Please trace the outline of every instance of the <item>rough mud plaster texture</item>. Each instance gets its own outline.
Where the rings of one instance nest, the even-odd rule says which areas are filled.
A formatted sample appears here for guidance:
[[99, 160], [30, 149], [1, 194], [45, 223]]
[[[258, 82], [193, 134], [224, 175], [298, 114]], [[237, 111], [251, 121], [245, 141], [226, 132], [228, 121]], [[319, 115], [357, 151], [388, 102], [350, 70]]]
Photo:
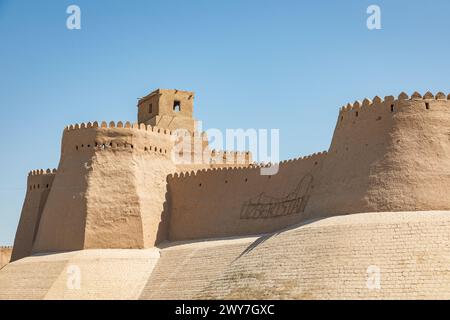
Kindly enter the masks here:
[[[149, 248], [168, 238], [170, 209], [168, 203], [167, 177], [176, 172], [225, 167], [247, 167], [251, 161], [251, 155], [247, 152], [215, 152], [210, 150], [205, 132], [195, 132], [193, 109], [194, 93], [185, 91], [160, 89], [141, 99], [138, 105], [138, 124], [118, 122], [91, 122], [68, 126], [63, 133], [60, 161], [57, 170], [34, 170], [29, 174], [25, 199], [14, 245], [13, 262], [34, 253], [53, 252], [94, 248]], [[189, 159], [188, 163], [179, 162], [173, 155], [177, 141], [182, 135], [187, 148], [180, 153]], [[153, 121], [162, 116], [164, 121]], [[199, 155], [199, 163], [193, 161]], [[184, 129], [175, 133], [170, 130]], [[159, 128], [148, 124], [159, 124]]]
[[[390, 96], [383, 100], [377, 97], [372, 101], [365, 99], [362, 103], [357, 102], [342, 109], [339, 115], [329, 152], [280, 163], [280, 171], [272, 177], [259, 176], [260, 170], [256, 168], [234, 169], [230, 171], [212, 171], [173, 175], [169, 179], [171, 218], [170, 240], [177, 240], [240, 235], [271, 231], [290, 224], [320, 217], [363, 212], [423, 210], [450, 210], [450, 201], [447, 195], [450, 188], [450, 129], [450, 106], [448, 100], [441, 93], [435, 97], [427, 93], [423, 98], [416, 94], [411, 99], [402, 93], [397, 100]], [[298, 182], [310, 175], [312, 179], [306, 206], [294, 215], [277, 216], [266, 219], [242, 219], [241, 214], [246, 202], [250, 200], [256, 203], [271, 204], [282, 203]], [[262, 196], [261, 201], [257, 201], [258, 195]]]
[[118, 127], [94, 127], [65, 130], [64, 134], [61, 161], [43, 213], [36, 241], [34, 245], [34, 252], [73, 250], [92, 248], [142, 248], [154, 246], [166, 196], [166, 178], [168, 174], [175, 171], [175, 167], [169, 158], [170, 150], [170, 136], [161, 132], [148, 131], [144, 128], [123, 128], [120, 123]]
[[55, 176], [55, 172], [50, 170], [46, 171], [31, 171], [27, 180], [27, 191], [24, 202], [20, 219], [18, 226], [14, 243], [14, 248], [11, 259], [14, 261], [27, 256], [31, 254], [33, 245], [37, 235], [39, 225], [43, 210]]
[[327, 158], [323, 164], [318, 183], [308, 209], [311, 215], [329, 215], [362, 212], [384, 211], [445, 210], [450, 209], [450, 201], [447, 196], [450, 186], [450, 135], [450, 106], [448, 100], [429, 98], [408, 99], [400, 97], [396, 100], [389, 96], [383, 101], [373, 102], [359, 108], [359, 103], [341, 111]]
[[174, 130], [179, 128], [183, 128], [193, 132], [196, 130], [196, 122], [193, 116], [194, 92], [184, 91], [173, 89], [158, 89], [138, 101], [138, 123], [142, 123], [150, 125]]

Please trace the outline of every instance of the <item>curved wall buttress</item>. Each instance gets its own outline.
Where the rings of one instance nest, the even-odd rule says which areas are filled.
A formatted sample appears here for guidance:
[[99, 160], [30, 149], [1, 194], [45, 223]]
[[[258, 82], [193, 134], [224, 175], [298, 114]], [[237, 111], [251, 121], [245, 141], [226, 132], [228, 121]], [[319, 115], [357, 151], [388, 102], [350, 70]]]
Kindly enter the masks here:
[[[330, 148], [326, 156], [320, 158], [319, 165], [311, 171], [307, 161], [295, 161], [290, 165], [281, 164], [279, 173], [271, 177], [259, 176], [257, 170], [251, 169], [198, 172], [194, 174], [186, 174], [169, 179], [171, 211], [170, 240], [179, 240], [249, 234], [273, 231], [294, 223], [329, 216], [368, 212], [381, 212], [450, 210], [450, 132], [450, 100], [441, 92], [434, 97], [430, 92], [423, 97], [415, 92], [411, 99], [403, 93], [396, 99], [391, 96], [382, 99], [378, 97], [349, 105], [340, 112]], [[313, 181], [305, 209], [293, 215], [246, 219], [242, 219], [243, 208], [251, 204], [257, 213], [274, 212], [281, 210], [283, 195], [280, 191], [285, 190], [310, 171]]]
[[362, 212], [436, 210], [450, 210], [450, 199], [448, 195], [450, 188], [450, 118], [450, 104], [443, 94], [439, 94], [437, 99], [428, 93], [423, 98], [416, 92], [410, 100], [406, 94], [401, 94], [397, 100], [392, 97], [386, 97], [384, 101], [376, 97], [373, 102], [366, 100], [363, 104], [357, 103], [341, 111], [327, 158], [323, 164], [318, 183], [307, 211], [312, 216], [332, 215]]
[[61, 159], [57, 174], [43, 214], [41, 225], [33, 251], [38, 252], [73, 250], [93, 248], [140, 248], [151, 247], [155, 244], [158, 230], [164, 208], [166, 188], [165, 180], [167, 175], [176, 170], [170, 159], [170, 132], [148, 126], [117, 123], [110, 123], [109, 127], [104, 123], [100, 126], [96, 123], [66, 128], [64, 132]]

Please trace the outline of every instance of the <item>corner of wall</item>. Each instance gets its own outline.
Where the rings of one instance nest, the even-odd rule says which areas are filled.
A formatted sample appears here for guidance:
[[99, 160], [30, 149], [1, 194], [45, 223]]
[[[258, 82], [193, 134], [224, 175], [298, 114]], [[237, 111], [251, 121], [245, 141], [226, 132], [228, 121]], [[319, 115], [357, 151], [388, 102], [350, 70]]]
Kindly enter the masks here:
[[56, 175], [56, 169], [50, 170], [51, 169], [44, 170], [33, 170], [29, 172], [27, 182], [27, 190], [23, 206], [21, 215], [16, 233], [11, 261], [18, 260], [31, 254], [33, 245], [36, 239], [43, 211], [47, 201], [48, 196], [52, 187], [54, 179]]

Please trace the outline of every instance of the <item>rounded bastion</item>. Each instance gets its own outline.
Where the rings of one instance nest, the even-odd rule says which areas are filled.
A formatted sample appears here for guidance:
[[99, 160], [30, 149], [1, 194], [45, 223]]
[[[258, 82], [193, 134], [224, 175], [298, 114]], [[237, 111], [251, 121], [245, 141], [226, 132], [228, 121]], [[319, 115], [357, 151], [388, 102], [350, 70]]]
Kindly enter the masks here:
[[309, 216], [345, 214], [364, 212], [397, 211], [450, 210], [450, 198], [446, 196], [450, 191], [450, 102], [444, 93], [433, 94], [427, 93], [423, 96], [415, 92], [411, 97], [402, 92], [396, 100], [392, 95], [383, 99], [376, 97], [372, 100], [366, 99], [362, 102], [356, 102], [341, 109], [327, 158], [323, 163], [308, 209]]

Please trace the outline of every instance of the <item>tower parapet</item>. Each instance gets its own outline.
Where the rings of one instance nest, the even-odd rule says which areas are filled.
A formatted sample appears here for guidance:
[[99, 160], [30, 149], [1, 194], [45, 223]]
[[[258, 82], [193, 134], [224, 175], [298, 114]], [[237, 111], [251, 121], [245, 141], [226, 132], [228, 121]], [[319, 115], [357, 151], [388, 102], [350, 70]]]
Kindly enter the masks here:
[[154, 246], [158, 237], [158, 230], [164, 210], [166, 188], [165, 181], [167, 175], [177, 169], [171, 160], [170, 155], [172, 144], [170, 130], [118, 121], [109, 123], [103, 122], [84, 123], [68, 126], [63, 133], [61, 158], [55, 179], [40, 221], [40, 227], [33, 246], [33, 252], [61, 251], [94, 248], [146, 248]]
[[138, 104], [138, 123], [142, 123], [169, 129], [171, 130], [180, 129], [185, 129], [194, 132], [196, 129], [195, 120], [193, 116], [194, 93], [189, 91], [184, 91], [173, 89], [158, 89], [146, 96], [139, 99]]
[[357, 118], [361, 115], [368, 113], [379, 112], [386, 112], [386, 114], [390, 113], [394, 114], [398, 107], [411, 105], [407, 101], [413, 101], [417, 103], [423, 102], [424, 107], [429, 109], [429, 102], [438, 101], [440, 102], [450, 100], [450, 93], [447, 97], [444, 92], [439, 92], [435, 95], [428, 91], [423, 96], [419, 93], [415, 92], [410, 96], [403, 91], [396, 99], [394, 96], [387, 96], [383, 99], [377, 95], [372, 99], [365, 98], [363, 101], [356, 101], [353, 103], [349, 103], [345, 106], [341, 107], [339, 111], [339, 120], [340, 122], [353, 120], [353, 118]]
[[311, 215], [329, 215], [364, 212], [389, 211], [450, 210], [450, 202], [445, 195], [450, 188], [450, 177], [448, 173], [450, 169], [450, 144], [448, 128], [450, 124], [450, 102], [444, 93], [439, 92], [435, 95], [429, 92], [422, 95], [416, 92], [410, 96], [402, 92], [398, 97], [388, 96], [383, 99], [377, 97], [348, 105], [340, 110], [338, 119], [327, 158], [320, 175], [320, 184], [315, 190], [316, 201], [312, 201], [309, 210]]

